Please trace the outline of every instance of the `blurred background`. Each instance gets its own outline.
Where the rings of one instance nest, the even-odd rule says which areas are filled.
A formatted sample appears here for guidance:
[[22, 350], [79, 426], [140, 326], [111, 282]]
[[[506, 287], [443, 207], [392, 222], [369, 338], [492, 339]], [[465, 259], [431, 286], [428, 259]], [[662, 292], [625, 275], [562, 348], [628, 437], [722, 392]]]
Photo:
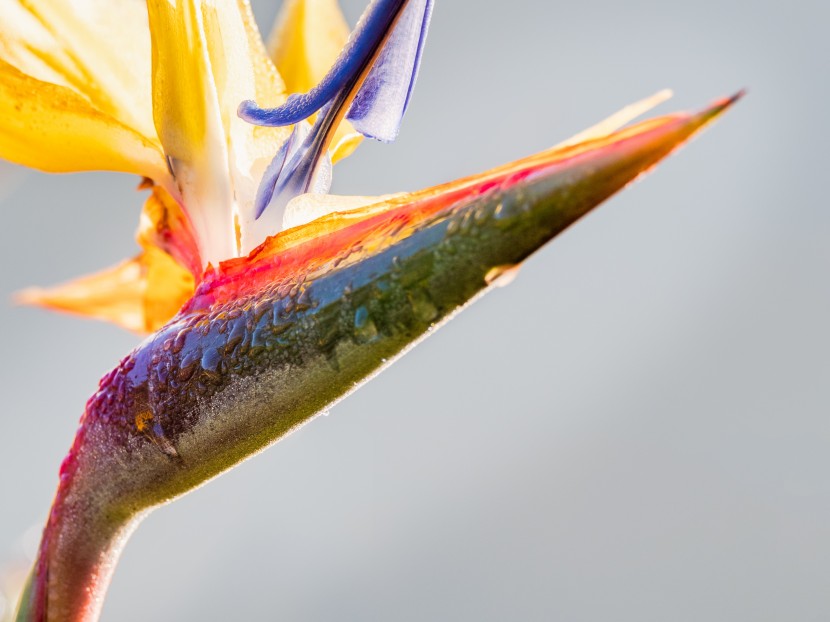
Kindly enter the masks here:
[[[490, 295], [334, 410], [267, 452], [147, 519], [127, 546], [104, 608], [104, 620], [481, 621], [830, 620], [830, 216], [827, 195], [829, 4], [819, 1], [656, 0], [559, 2], [438, 0], [418, 86], [398, 143], [367, 144], [335, 170], [335, 193], [374, 194], [414, 189], [470, 174], [546, 148], [627, 104], [669, 86], [678, 96], [660, 111], [695, 108], [747, 86], [750, 95], [699, 139], [530, 259], [513, 285]], [[3, 357], [0, 361], [0, 561], [22, 564], [33, 549], [82, 407], [101, 376], [139, 340], [108, 325], [12, 306], [10, 294], [29, 285], [48, 285], [107, 266], [134, 252], [133, 233], [144, 196], [134, 191], [137, 179], [115, 175], [46, 176], [3, 165], [0, 241]], [[253, 2], [266, 31], [279, 7], [279, 0]], [[366, 0], [345, 0], [343, 9], [354, 24]]]

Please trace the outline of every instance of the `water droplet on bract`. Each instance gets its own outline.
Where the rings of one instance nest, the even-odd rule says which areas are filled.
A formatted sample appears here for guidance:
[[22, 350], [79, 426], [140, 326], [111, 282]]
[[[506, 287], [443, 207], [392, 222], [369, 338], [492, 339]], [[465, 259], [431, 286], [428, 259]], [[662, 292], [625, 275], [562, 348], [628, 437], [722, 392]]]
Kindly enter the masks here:
[[275, 336], [281, 335], [293, 327], [295, 323], [293, 322], [283, 322], [274, 325], [271, 329], [272, 334]]
[[485, 205], [480, 207], [473, 212], [473, 219], [477, 225], [482, 225], [488, 221], [491, 217], [492, 213], [490, 205]]
[[189, 331], [186, 329], [184, 329], [179, 331], [173, 341], [172, 346], [172, 353], [176, 354], [180, 353], [184, 346], [186, 342], [187, 335]]
[[520, 264], [507, 264], [492, 268], [485, 276], [485, 281], [488, 286], [499, 287], [505, 287], [514, 281], [520, 270]]
[[373, 340], [377, 337], [378, 333], [377, 329], [374, 323], [371, 319], [368, 310], [365, 306], [361, 306], [356, 310], [354, 318], [354, 338], [360, 343], [365, 343]]
[[221, 360], [221, 356], [217, 348], [213, 347], [208, 347], [204, 352], [201, 359], [201, 365], [204, 370], [211, 372], [216, 372]]
[[224, 348], [225, 355], [230, 355], [243, 341], [246, 335], [246, 324], [240, 321], [237, 321], [228, 335], [228, 339]]
[[418, 319], [423, 322], [430, 322], [436, 318], [438, 314], [438, 310], [432, 302], [428, 293], [423, 290], [414, 290], [409, 296], [411, 305], [413, 312]]
[[267, 333], [266, 329], [262, 328], [257, 328], [252, 332], [251, 339], [250, 348], [251, 346], [251, 352], [257, 351], [261, 348], [265, 348], [267, 341]]
[[468, 235], [472, 229], [473, 223], [473, 219], [470, 212], [466, 212], [463, 217], [461, 221], [459, 230], [462, 235]]
[[356, 329], [360, 329], [364, 328], [369, 319], [369, 315], [368, 310], [365, 306], [361, 306], [356, 310], [354, 320], [354, 324]]

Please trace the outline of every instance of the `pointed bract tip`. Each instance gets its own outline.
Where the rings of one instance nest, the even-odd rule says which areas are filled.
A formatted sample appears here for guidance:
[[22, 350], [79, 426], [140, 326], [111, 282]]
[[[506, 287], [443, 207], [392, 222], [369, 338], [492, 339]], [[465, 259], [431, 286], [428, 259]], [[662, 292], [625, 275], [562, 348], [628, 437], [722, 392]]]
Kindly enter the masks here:
[[741, 99], [746, 95], [746, 89], [742, 89], [731, 96], [720, 99], [711, 104], [708, 108], [705, 109], [698, 115], [703, 119], [707, 121], [713, 119], [721, 114]]

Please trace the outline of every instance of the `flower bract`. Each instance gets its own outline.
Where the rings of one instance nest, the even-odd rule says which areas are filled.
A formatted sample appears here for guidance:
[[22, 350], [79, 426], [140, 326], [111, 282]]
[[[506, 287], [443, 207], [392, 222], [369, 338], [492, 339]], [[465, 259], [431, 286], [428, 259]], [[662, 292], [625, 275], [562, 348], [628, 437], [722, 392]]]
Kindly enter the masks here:
[[510, 274], [535, 251], [671, 153], [730, 106], [738, 96], [718, 101], [700, 112], [669, 115], [625, 127], [630, 121], [669, 96], [665, 91], [633, 105], [556, 147], [476, 175], [422, 190], [379, 197], [330, 196], [331, 165], [353, 152], [364, 136], [388, 142], [396, 137], [412, 96], [432, 14], [433, 0], [372, 0], [351, 35], [336, 0], [286, 0], [267, 44], [261, 38], [246, 0], [7, 0], [0, 29], [0, 157], [49, 172], [105, 170], [138, 175], [140, 190], [148, 192], [137, 232], [138, 254], [112, 268], [55, 288], [22, 291], [20, 300], [111, 321], [149, 336], [103, 377], [84, 410], [75, 440], [61, 467], [58, 489], [17, 619], [95, 621], [117, 559], [131, 531], [149, 511], [189, 491], [273, 443], [333, 405]]

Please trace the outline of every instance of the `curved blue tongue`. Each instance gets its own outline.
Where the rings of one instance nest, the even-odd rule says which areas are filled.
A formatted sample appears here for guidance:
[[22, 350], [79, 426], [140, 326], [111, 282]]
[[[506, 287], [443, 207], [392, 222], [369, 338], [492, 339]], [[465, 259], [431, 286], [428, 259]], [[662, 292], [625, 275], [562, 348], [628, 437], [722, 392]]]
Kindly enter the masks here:
[[283, 209], [293, 197], [311, 190], [327, 192], [329, 175], [325, 169], [328, 142], [347, 108], [345, 116], [362, 135], [386, 142], [395, 140], [408, 105], [417, 75], [432, 10], [433, 0], [373, 0], [367, 8], [338, 58], [323, 80], [308, 93], [292, 95], [280, 108], [262, 109], [252, 101], [241, 102], [238, 112], [240, 117], [253, 124], [265, 126], [284, 126], [298, 123], [320, 111], [316, 122], [309, 133], [302, 137], [296, 128], [290, 140], [278, 153], [261, 181], [255, 205], [255, 214], [257, 218], [268, 208]]
[[432, 11], [432, 0], [411, 0], [405, 8], [365, 81], [358, 91], [347, 115], [354, 128], [365, 136], [390, 143], [397, 137], [403, 117], [407, 109], [417, 76]]

